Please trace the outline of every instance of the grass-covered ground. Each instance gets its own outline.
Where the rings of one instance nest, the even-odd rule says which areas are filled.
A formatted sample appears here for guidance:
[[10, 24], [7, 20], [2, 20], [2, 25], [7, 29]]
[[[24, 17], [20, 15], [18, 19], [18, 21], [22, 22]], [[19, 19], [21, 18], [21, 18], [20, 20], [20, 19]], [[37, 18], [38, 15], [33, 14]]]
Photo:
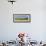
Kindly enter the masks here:
[[28, 20], [28, 18], [15, 18], [15, 20]]

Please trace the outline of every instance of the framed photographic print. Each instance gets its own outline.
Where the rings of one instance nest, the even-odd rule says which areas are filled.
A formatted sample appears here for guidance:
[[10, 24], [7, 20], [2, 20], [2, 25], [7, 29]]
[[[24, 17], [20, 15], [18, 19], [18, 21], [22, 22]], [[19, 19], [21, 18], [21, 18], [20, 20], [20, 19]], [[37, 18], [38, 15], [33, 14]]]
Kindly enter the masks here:
[[29, 14], [13, 14], [13, 22], [16, 23], [27, 23], [31, 22], [31, 15]]

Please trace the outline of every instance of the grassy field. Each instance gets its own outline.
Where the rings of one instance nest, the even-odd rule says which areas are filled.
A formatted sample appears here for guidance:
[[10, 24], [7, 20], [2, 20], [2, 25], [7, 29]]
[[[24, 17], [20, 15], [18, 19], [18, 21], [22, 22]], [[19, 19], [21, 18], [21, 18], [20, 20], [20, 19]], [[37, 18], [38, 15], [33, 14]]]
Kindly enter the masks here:
[[28, 18], [15, 18], [15, 20], [28, 20]]

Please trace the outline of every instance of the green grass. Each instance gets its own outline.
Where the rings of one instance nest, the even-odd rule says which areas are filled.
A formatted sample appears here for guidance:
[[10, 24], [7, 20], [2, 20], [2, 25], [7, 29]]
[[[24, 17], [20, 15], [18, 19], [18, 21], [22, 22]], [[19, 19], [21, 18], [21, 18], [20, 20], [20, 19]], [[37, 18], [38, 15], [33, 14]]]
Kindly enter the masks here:
[[15, 20], [28, 20], [28, 18], [15, 18]]

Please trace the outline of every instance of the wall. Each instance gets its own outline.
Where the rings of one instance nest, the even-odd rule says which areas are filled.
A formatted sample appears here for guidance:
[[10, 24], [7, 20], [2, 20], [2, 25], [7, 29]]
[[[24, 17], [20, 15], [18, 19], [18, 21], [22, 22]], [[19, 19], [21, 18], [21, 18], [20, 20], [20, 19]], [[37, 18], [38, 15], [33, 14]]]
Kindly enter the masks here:
[[[12, 40], [10, 39], [14, 40], [17, 36], [18, 32], [26, 32], [30, 34], [31, 34], [31, 38], [37, 40], [38, 41], [42, 40], [46, 40], [45, 34], [46, 36], [46, 30], [45, 32], [46, 28], [46, 20], [45, 22], [46, 18], [46, 15], [45, 10], [46, 12], [45, 7], [45, 0], [17, 0], [13, 5], [9, 2], [6, 0], [0, 0], [0, 40]], [[21, 14], [25, 13], [24, 14], [26, 13], [29, 14], [27, 13], [31, 14], [31, 23], [13, 23], [13, 13], [17, 14]]]

